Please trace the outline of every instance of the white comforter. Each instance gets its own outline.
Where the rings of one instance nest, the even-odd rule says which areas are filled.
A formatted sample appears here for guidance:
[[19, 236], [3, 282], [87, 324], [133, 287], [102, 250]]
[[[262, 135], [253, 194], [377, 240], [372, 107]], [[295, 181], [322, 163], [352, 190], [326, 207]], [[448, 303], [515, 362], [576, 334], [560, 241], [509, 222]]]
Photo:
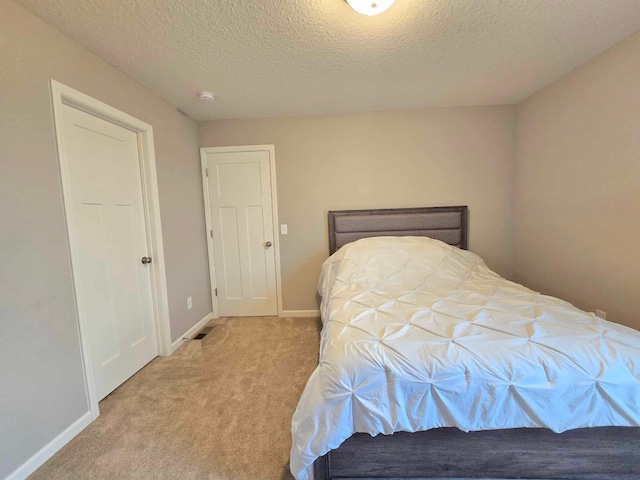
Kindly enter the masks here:
[[558, 432], [585, 426], [640, 426], [640, 332], [598, 318], [556, 298], [542, 295], [498, 276], [476, 255], [424, 237], [386, 237], [365, 239], [346, 245], [324, 263], [319, 286], [323, 327], [319, 364], [304, 389], [292, 423], [291, 471], [298, 480], [312, 479], [311, 463], [357, 432], [390, 434], [397, 431], [413, 432], [440, 427], [457, 427], [464, 431], [526, 427], [545, 427]]

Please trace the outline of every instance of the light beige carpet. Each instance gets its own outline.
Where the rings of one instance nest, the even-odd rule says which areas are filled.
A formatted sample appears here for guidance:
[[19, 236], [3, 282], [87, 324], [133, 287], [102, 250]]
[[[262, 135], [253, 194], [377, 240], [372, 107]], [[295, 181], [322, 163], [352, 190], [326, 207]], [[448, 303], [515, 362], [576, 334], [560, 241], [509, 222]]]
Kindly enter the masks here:
[[31, 479], [203, 479], [255, 480], [266, 479], [288, 480], [293, 478], [289, 472], [290, 426], [292, 414], [306, 382], [317, 363], [320, 325], [319, 319], [287, 318], [229, 318], [209, 322], [216, 328], [201, 341], [189, 341], [170, 357], [157, 358], [100, 403], [101, 416], [32, 475]]

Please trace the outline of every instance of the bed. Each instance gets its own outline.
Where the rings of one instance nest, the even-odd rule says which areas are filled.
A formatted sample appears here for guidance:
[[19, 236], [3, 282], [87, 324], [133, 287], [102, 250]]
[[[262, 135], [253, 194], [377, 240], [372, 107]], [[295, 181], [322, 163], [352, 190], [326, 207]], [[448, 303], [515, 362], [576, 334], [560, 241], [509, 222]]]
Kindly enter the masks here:
[[330, 259], [324, 264], [321, 281], [323, 328], [319, 365], [306, 386], [293, 419], [291, 469], [296, 479], [470, 478], [639, 479], [640, 470], [640, 332], [602, 320], [553, 297], [544, 296], [506, 280], [489, 270], [481, 259], [467, 250], [467, 207], [430, 208], [329, 212]]

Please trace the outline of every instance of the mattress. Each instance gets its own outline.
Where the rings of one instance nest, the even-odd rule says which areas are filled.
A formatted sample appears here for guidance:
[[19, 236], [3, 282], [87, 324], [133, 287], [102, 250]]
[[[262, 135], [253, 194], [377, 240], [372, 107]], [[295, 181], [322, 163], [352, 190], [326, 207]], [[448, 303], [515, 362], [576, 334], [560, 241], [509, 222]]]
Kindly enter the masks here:
[[324, 262], [318, 289], [322, 297], [321, 310], [323, 320], [319, 364], [305, 387], [292, 421], [291, 471], [297, 480], [312, 479], [312, 463], [355, 433], [388, 434], [399, 431], [413, 432], [451, 426], [466, 431], [531, 427], [543, 427], [559, 432], [577, 428], [601, 426], [640, 426], [640, 332], [602, 319], [558, 299], [538, 293], [496, 275], [477, 255], [425, 237], [379, 237], [359, 240], [343, 247]]

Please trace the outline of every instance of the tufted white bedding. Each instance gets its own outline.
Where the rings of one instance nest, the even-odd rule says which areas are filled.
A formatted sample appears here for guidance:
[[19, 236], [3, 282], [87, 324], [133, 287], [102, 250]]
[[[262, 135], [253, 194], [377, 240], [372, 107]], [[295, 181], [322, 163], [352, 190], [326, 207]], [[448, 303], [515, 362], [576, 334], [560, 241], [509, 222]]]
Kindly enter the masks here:
[[315, 459], [334, 449], [356, 432], [391, 434], [397, 431], [420, 431], [440, 427], [457, 427], [464, 431], [544, 426], [556, 432], [592, 426], [640, 426], [640, 332], [598, 318], [556, 298], [543, 295], [504, 279], [489, 269], [477, 255], [425, 237], [377, 237], [349, 243], [324, 262], [319, 286], [323, 324], [319, 364], [304, 389], [292, 422], [291, 471], [297, 480], [312, 479], [311, 467]]

